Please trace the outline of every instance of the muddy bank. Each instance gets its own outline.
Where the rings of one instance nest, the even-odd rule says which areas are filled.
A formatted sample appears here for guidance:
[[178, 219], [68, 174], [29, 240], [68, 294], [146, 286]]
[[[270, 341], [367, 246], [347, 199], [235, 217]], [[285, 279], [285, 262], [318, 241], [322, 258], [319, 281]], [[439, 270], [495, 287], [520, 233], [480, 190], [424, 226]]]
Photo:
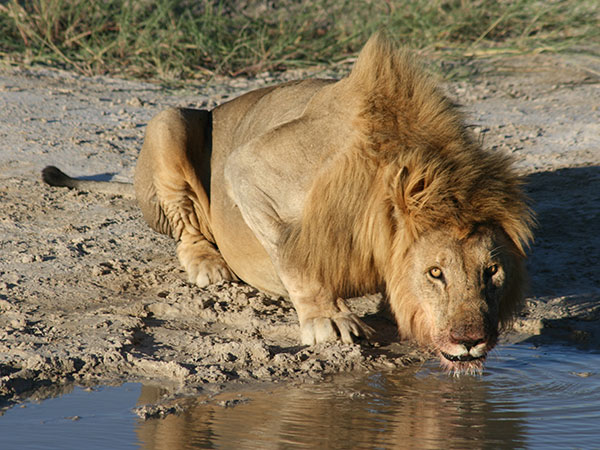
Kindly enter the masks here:
[[[56, 386], [68, 381], [90, 384], [140, 380], [168, 386], [175, 393], [215, 392], [236, 383], [321, 380], [327, 374], [360, 370], [390, 370], [423, 360], [427, 356], [397, 340], [393, 323], [378, 312], [379, 296], [352, 300], [351, 307], [379, 332], [374, 345], [331, 345], [308, 348], [297, 345], [297, 318], [290, 303], [266, 295], [242, 283], [219, 284], [203, 289], [188, 284], [176, 260], [173, 241], [148, 229], [133, 199], [99, 193], [76, 192], [43, 186], [38, 172], [46, 165], [55, 164], [71, 175], [99, 180], [130, 181], [146, 123], [158, 111], [168, 106], [211, 107], [243, 92], [277, 81], [272, 76], [253, 80], [224, 80], [186, 90], [166, 90], [154, 85], [99, 77], [87, 78], [58, 70], [0, 69], [0, 257], [0, 399], [4, 407], [36, 391], [40, 396], [51, 395]], [[507, 340], [558, 341], [600, 348], [600, 279], [595, 273], [600, 257], [600, 237], [596, 231], [600, 216], [600, 60], [588, 56], [539, 56], [530, 58], [507, 59], [485, 63], [470, 80], [447, 84], [449, 95], [465, 107], [468, 119], [486, 146], [514, 154], [519, 170], [529, 175], [527, 189], [534, 203], [540, 224], [528, 263], [533, 285], [527, 308]]]

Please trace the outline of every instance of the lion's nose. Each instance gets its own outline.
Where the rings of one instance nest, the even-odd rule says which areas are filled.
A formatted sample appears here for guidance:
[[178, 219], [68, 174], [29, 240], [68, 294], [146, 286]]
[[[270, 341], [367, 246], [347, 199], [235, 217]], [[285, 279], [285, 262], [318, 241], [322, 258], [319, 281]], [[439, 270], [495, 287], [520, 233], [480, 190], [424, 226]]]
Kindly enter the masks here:
[[484, 339], [481, 339], [477, 340], [464, 340], [460, 342], [466, 349], [468, 351], [469, 351], [474, 347], [475, 347], [480, 344], [485, 342], [485, 340]]
[[451, 340], [455, 344], [463, 345], [468, 352], [472, 348], [486, 341], [485, 336], [483, 332], [473, 331], [457, 330], [451, 330], [450, 335]]

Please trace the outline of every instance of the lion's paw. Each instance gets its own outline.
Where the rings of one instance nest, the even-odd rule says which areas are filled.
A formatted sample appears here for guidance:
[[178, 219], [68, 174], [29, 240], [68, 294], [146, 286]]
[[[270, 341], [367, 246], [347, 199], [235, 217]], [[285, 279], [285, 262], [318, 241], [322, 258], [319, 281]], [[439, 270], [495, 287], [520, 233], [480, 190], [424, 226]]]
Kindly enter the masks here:
[[317, 317], [305, 320], [301, 327], [301, 340], [303, 345], [311, 345], [324, 342], [340, 340], [344, 343], [351, 345], [354, 341], [353, 335], [357, 338], [364, 337], [368, 339], [374, 334], [374, 330], [359, 319], [355, 314], [348, 312], [340, 312], [331, 317]]
[[193, 283], [200, 287], [203, 287], [223, 281], [232, 281], [236, 279], [235, 275], [231, 271], [226, 263], [219, 253], [214, 249], [209, 247], [207, 243], [200, 241], [193, 245], [179, 245], [177, 251], [180, 262], [187, 273], [189, 282]]
[[232, 281], [236, 279], [224, 261], [220, 261], [216, 259], [208, 259], [198, 260], [188, 264], [185, 268], [188, 275], [188, 280], [200, 287], [203, 287], [223, 281]]

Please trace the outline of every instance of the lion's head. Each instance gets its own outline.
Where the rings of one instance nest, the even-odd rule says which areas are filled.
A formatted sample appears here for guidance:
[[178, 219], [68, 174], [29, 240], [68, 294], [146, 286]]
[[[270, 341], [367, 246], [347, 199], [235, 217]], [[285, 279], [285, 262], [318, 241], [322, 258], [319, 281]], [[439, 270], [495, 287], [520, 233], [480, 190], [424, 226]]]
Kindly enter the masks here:
[[444, 367], [453, 372], [471, 372], [480, 370], [484, 359], [497, 342], [499, 330], [511, 320], [523, 302], [527, 276], [524, 268], [525, 250], [532, 237], [533, 216], [521, 188], [521, 179], [515, 172], [510, 158], [498, 152], [483, 149], [468, 131], [461, 114], [409, 55], [395, 49], [388, 39], [378, 34], [367, 44], [350, 77], [356, 91], [364, 93], [362, 111], [355, 123], [361, 134], [355, 148], [377, 168], [373, 192], [378, 192], [383, 228], [391, 231], [388, 238], [379, 241], [388, 248], [382, 272], [391, 308], [395, 315], [401, 336], [413, 339], [438, 354]]
[[443, 367], [454, 372], [474, 372], [481, 369], [486, 356], [496, 343], [500, 329], [509, 322], [521, 304], [526, 277], [522, 257], [504, 231], [495, 227], [479, 226], [467, 235], [451, 228], [442, 228], [425, 233], [408, 246], [397, 265], [398, 269], [389, 284], [390, 306], [395, 315], [401, 334], [426, 346], [439, 356]]
[[401, 336], [415, 340], [437, 354], [445, 368], [456, 373], [480, 371], [486, 356], [496, 343], [500, 330], [511, 321], [523, 303], [526, 286], [525, 247], [531, 238], [532, 217], [519, 186], [519, 179], [510, 168], [510, 162], [504, 158], [484, 151], [467, 141], [463, 141], [465, 152], [471, 158], [457, 164], [447, 157], [440, 157], [440, 152], [417, 151], [412, 159], [402, 158], [404, 164], [387, 186], [393, 233], [385, 278], [391, 308], [396, 318]]

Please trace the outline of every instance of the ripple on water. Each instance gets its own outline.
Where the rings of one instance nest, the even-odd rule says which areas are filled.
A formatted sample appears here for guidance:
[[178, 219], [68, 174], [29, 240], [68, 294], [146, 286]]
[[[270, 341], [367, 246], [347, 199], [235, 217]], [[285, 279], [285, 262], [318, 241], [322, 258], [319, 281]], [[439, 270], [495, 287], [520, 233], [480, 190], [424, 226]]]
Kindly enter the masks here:
[[523, 424], [527, 432], [527, 442], [530, 447], [559, 448], [598, 448], [600, 444], [600, 354], [596, 352], [586, 352], [563, 346], [549, 346], [534, 348], [521, 345], [506, 346], [497, 360], [492, 362], [493, 370], [488, 371], [484, 379], [489, 386], [490, 400], [494, 403], [500, 419], [507, 420], [512, 413], [525, 413]]

